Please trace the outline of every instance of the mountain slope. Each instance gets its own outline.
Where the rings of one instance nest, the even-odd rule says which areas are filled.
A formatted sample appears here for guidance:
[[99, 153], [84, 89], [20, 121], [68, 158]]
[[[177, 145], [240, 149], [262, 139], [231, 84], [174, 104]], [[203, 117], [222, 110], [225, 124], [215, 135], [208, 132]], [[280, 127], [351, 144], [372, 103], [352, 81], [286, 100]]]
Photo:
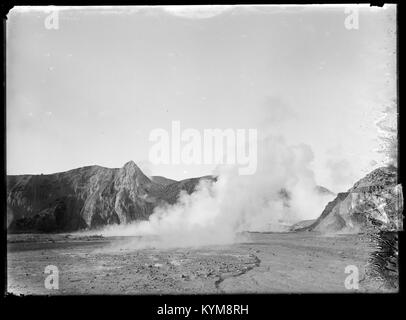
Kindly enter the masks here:
[[150, 177], [151, 181], [152, 181], [158, 184], [165, 185], [165, 186], [173, 183], [178, 182], [178, 181], [166, 178], [167, 177], [157, 176], [152, 176]]
[[363, 286], [374, 288], [378, 282], [378, 287], [387, 289], [391, 291], [397, 291], [399, 283], [399, 261], [398, 232], [403, 230], [403, 202], [402, 187], [397, 180], [397, 169], [391, 166], [376, 169], [357, 182], [348, 192], [339, 193], [335, 199], [328, 204], [318, 219], [312, 224], [299, 230], [318, 231], [324, 233], [335, 232], [363, 232], [368, 240], [375, 249], [370, 254], [365, 270], [365, 275]]
[[182, 190], [190, 194], [194, 191], [201, 179], [216, 180], [210, 176], [179, 181], [170, 180], [163, 177], [149, 179], [134, 162], [130, 161], [121, 168], [110, 169], [98, 166], [90, 166], [59, 173], [44, 175], [23, 175], [7, 177], [7, 224], [9, 232], [32, 231], [54, 232], [59, 231], [73, 231], [85, 228], [95, 228], [114, 223], [128, 223], [132, 221], [147, 219], [157, 205], [167, 202], [172, 204], [176, 202]]
[[324, 232], [355, 232], [362, 231], [370, 227], [376, 226], [387, 231], [400, 230], [402, 226], [401, 212], [403, 207], [402, 188], [397, 182], [397, 169], [394, 167], [383, 167], [376, 169], [354, 184], [354, 186], [346, 192], [339, 193], [334, 200], [328, 203], [326, 207], [318, 219], [311, 225], [304, 229]]

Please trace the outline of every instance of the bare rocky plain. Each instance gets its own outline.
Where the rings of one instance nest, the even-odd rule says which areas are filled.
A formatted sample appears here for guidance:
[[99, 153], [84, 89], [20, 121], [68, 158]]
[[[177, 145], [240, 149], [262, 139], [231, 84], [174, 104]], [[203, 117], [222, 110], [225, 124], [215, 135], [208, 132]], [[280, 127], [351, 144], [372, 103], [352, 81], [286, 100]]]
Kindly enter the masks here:
[[[128, 162], [123, 168], [111, 169], [93, 166], [50, 175], [7, 176], [7, 193], [7, 284], [9, 294], [28, 295], [36, 294], [55, 295], [88, 294], [186, 294], [249, 293], [391, 292], [398, 291], [398, 232], [403, 230], [403, 201], [402, 186], [398, 183], [396, 167], [380, 167], [356, 182], [348, 191], [337, 194], [334, 200], [328, 203], [318, 219], [299, 222], [284, 233], [244, 233], [244, 240], [230, 245], [165, 249], [161, 247], [137, 246], [137, 241], [148, 242], [146, 238], [126, 237], [106, 237], [86, 234], [80, 230], [92, 230], [114, 224], [125, 224], [148, 219], [157, 206], [176, 203], [181, 193], [193, 193], [200, 180], [215, 182], [217, 178], [209, 176], [176, 181], [160, 177], [146, 177], [134, 162]], [[58, 268], [59, 288], [50, 290], [45, 287], [45, 268], [50, 265]], [[344, 286], [349, 276], [356, 277], [353, 270], [358, 270], [359, 286]], [[290, 190], [282, 190], [278, 194], [287, 206], [290, 200]], [[318, 186], [318, 192], [331, 192]]]
[[[245, 242], [230, 245], [172, 249], [132, 249], [122, 244], [138, 239], [125, 238], [60, 234], [54, 235], [28, 234], [8, 235], [8, 262], [7, 269], [8, 293], [20, 295], [125, 294], [212, 294], [235, 293], [268, 293], [383, 292], [392, 291], [377, 280], [366, 279], [365, 268], [374, 246], [365, 234], [352, 234], [328, 236], [312, 232], [287, 232], [285, 233], [249, 233]], [[59, 271], [59, 289], [46, 289], [44, 283], [47, 276], [44, 272], [46, 265], [55, 265]], [[344, 269], [350, 265], [356, 266], [359, 270], [359, 289], [346, 289], [344, 283], [347, 276]]]

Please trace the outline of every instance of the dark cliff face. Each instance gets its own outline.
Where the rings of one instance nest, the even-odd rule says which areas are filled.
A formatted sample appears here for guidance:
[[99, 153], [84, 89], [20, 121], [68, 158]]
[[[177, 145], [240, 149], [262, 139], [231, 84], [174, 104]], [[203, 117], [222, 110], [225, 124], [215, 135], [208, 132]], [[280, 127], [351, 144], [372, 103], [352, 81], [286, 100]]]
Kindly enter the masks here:
[[24, 175], [7, 177], [7, 224], [9, 232], [27, 232], [34, 231], [49, 232], [72, 231], [88, 228], [95, 228], [110, 224], [118, 224], [147, 219], [152, 213], [155, 207], [163, 203], [175, 204], [182, 190], [190, 194], [194, 191], [201, 179], [216, 180], [210, 176], [176, 181], [160, 177], [152, 180], [145, 175], [134, 162], [130, 161], [121, 168], [113, 169], [96, 166], [90, 166], [59, 173], [44, 175]]

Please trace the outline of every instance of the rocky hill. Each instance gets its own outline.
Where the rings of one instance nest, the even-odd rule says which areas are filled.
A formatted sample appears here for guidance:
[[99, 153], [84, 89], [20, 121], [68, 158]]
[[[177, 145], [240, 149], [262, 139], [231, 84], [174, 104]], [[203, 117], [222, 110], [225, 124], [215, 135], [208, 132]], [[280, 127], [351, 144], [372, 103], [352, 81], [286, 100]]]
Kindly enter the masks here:
[[390, 231], [401, 230], [402, 226], [402, 222], [401, 213], [403, 208], [402, 187], [397, 181], [397, 169], [394, 167], [382, 167], [376, 169], [354, 184], [354, 186], [346, 192], [338, 193], [335, 199], [329, 203], [316, 221], [304, 229], [313, 231], [328, 232], [361, 232], [371, 228], [377, 227], [381, 230]]
[[336, 198], [327, 205], [318, 219], [310, 225], [297, 230], [317, 231], [324, 233], [340, 233], [345, 232], [363, 233], [371, 244], [373, 249], [365, 269], [364, 287], [375, 286], [379, 282], [379, 287], [392, 291], [398, 290], [399, 278], [399, 261], [398, 232], [403, 230], [403, 201], [402, 188], [397, 179], [397, 169], [393, 166], [376, 169], [357, 182], [353, 187], [346, 192], [339, 193]]
[[190, 194], [194, 191], [201, 179], [216, 180], [211, 176], [176, 181], [162, 177], [147, 177], [134, 162], [130, 161], [121, 168], [110, 169], [98, 166], [90, 166], [59, 173], [43, 175], [20, 175], [7, 177], [7, 220], [8, 232], [25, 232], [36, 231], [49, 232], [72, 231], [88, 228], [93, 228], [116, 223], [128, 223], [132, 221], [147, 219], [155, 207], [163, 203], [172, 204], [176, 202], [182, 190]]

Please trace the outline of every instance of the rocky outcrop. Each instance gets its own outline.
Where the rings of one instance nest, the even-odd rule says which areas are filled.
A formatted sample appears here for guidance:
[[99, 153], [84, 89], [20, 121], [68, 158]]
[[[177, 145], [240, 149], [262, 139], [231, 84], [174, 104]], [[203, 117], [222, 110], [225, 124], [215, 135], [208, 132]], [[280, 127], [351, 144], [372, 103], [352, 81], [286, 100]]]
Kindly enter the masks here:
[[373, 171], [357, 182], [348, 192], [339, 193], [335, 199], [328, 204], [318, 219], [309, 226], [297, 230], [318, 231], [324, 233], [350, 232], [363, 233], [374, 248], [365, 267], [365, 277], [362, 284], [366, 288], [378, 285], [380, 289], [394, 291], [398, 290], [399, 277], [398, 256], [399, 252], [398, 245], [398, 232], [403, 230], [403, 201], [402, 188], [397, 179], [397, 170], [394, 166], [379, 168]]
[[182, 190], [190, 194], [194, 191], [201, 179], [216, 180], [211, 176], [177, 181], [160, 177], [147, 177], [134, 162], [130, 161], [121, 168], [110, 169], [98, 166], [90, 166], [59, 173], [44, 175], [23, 175], [7, 177], [7, 224], [9, 232], [20, 232], [39, 231], [46, 232], [73, 231], [88, 228], [95, 228], [110, 224], [118, 224], [147, 219], [152, 213], [155, 207], [164, 203], [175, 204]]
[[402, 218], [403, 202], [402, 189], [401, 185], [397, 183], [397, 171], [395, 167], [382, 167], [373, 171], [360, 180], [348, 191], [337, 194], [336, 198], [328, 204], [318, 219], [312, 224], [305, 229], [308, 230], [323, 232], [362, 232], [372, 228], [377, 228], [384, 231], [397, 231], [402, 229]]

